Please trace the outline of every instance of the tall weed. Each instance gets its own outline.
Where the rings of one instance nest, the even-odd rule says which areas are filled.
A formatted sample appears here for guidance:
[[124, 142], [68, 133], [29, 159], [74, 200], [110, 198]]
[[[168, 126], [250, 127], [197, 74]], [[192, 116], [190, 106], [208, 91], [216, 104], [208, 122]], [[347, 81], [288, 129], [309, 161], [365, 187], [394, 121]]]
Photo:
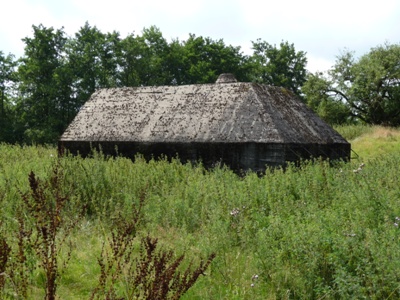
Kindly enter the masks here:
[[[21, 228], [28, 224], [32, 226], [32, 231], [27, 235], [27, 239], [20, 239], [21, 244], [25, 242], [24, 248], [32, 248], [38, 258], [45, 277], [45, 299], [51, 300], [56, 298], [56, 294], [58, 279], [60, 275], [60, 259], [59, 254], [60, 250], [74, 226], [82, 215], [78, 211], [75, 217], [66, 216], [65, 209], [68, 202], [68, 196], [62, 194], [62, 189], [63, 179], [61, 166], [58, 164], [54, 166], [52, 174], [48, 181], [42, 181], [31, 171], [29, 175], [29, 182], [30, 192], [22, 194], [22, 205], [19, 220]], [[61, 265], [65, 268], [70, 258], [70, 254], [72, 250], [72, 246], [70, 246], [66, 259]], [[23, 213], [26, 217], [24, 221]]]

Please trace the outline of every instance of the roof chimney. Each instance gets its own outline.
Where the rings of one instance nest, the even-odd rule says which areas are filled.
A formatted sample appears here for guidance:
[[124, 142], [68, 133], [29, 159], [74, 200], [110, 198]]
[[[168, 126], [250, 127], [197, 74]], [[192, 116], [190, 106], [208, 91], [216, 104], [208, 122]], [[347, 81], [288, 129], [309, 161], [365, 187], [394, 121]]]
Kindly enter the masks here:
[[220, 74], [216, 82], [217, 84], [222, 83], [234, 83], [238, 81], [232, 73], [222, 73], [224, 74]]

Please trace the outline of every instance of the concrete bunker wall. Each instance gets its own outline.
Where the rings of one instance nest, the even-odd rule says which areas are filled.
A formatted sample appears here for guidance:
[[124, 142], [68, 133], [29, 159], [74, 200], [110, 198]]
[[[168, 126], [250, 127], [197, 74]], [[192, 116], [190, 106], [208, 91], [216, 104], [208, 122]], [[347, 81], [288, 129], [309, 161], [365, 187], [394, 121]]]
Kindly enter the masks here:
[[257, 143], [156, 143], [134, 142], [93, 142], [65, 141], [59, 143], [59, 151], [64, 152], [65, 150], [72, 154], [86, 157], [92, 154], [93, 150], [100, 151], [106, 155], [127, 157], [133, 159], [139, 154], [147, 160], [165, 157], [168, 159], [177, 158], [183, 163], [191, 162], [193, 163], [202, 162], [206, 168], [211, 168], [220, 163], [229, 167], [236, 172], [251, 170], [258, 172], [264, 172], [267, 166], [275, 167], [280, 166], [284, 166], [288, 161], [293, 162], [297, 162], [303, 159], [321, 157], [325, 159], [346, 159], [350, 153], [350, 144], [323, 145], [315, 144], [294, 144], [272, 143], [267, 144]]

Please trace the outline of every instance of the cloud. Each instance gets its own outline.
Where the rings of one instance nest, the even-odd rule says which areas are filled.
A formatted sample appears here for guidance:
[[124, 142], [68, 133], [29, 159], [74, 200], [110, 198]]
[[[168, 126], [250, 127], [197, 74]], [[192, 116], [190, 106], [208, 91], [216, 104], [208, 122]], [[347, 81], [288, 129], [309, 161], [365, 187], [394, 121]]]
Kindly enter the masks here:
[[41, 18], [51, 18], [50, 12], [44, 7], [39, 5], [35, 6], [23, 0], [16, 0], [12, 1], [7, 1], [2, 4], [2, 15], [0, 19], [0, 36], [1, 46], [0, 50], [6, 49], [5, 53], [8, 54], [8, 52], [14, 53], [11, 49], [23, 49], [24, 43], [20, 40], [28, 35], [31, 29], [32, 24], [40, 22], [37, 16], [41, 16]]
[[13, 53], [18, 56], [22, 55], [24, 46], [21, 39], [32, 34], [31, 26], [40, 24], [57, 29], [63, 27], [68, 36], [75, 34], [86, 22], [104, 32], [119, 31], [122, 37], [133, 32], [140, 34], [144, 27], [158, 26], [167, 40], [178, 38], [185, 41], [191, 32], [198, 36], [210, 37], [214, 39], [223, 39], [227, 45], [240, 46], [247, 55], [251, 53], [251, 42], [259, 38], [269, 43], [278, 45], [282, 40], [294, 44], [297, 51], [306, 51], [310, 65], [326, 66], [329, 60], [333, 65], [336, 55], [345, 48], [353, 50], [359, 55], [367, 53], [370, 48], [386, 42], [395, 43], [400, 42], [400, 2], [396, 0], [382, 0], [378, 2], [369, 0], [337, 0], [333, 1], [299, 0], [264, 1], [254, 0], [206, 0], [200, 1], [166, 0], [115, 0], [111, 1], [95, 0], [15, 0], [3, 2], [2, 7], [3, 14], [0, 20], [0, 50]]

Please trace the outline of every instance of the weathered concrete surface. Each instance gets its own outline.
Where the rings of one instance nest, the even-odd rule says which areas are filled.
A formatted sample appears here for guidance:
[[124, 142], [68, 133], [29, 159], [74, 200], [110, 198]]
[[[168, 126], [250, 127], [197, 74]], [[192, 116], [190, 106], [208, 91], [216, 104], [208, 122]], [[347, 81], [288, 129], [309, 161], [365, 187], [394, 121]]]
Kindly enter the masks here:
[[115, 154], [115, 145], [121, 155], [133, 156], [137, 153], [156, 156], [163, 154], [170, 156], [178, 155], [183, 161], [200, 159], [212, 163], [222, 161], [233, 168], [262, 170], [266, 165], [278, 165], [302, 158], [317, 157], [350, 159], [350, 144], [286, 89], [252, 83], [237, 83], [233, 76], [222, 76], [216, 84], [104, 89], [93, 94], [61, 137], [59, 145], [74, 153], [88, 153], [91, 146], [101, 144], [105, 153]]

